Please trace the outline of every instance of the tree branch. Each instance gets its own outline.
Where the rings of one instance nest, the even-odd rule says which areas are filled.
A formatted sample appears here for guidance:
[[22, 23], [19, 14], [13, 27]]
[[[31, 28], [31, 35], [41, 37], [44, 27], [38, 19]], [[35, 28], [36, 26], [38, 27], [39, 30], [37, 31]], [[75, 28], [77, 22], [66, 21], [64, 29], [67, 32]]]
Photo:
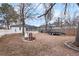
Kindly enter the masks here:
[[67, 7], [67, 2], [65, 5], [64, 15], [66, 15]]
[[48, 11], [43, 14], [37, 17], [39, 18], [48, 14], [48, 13], [53, 7], [56, 3], [52, 4], [51, 7], [47, 10]]

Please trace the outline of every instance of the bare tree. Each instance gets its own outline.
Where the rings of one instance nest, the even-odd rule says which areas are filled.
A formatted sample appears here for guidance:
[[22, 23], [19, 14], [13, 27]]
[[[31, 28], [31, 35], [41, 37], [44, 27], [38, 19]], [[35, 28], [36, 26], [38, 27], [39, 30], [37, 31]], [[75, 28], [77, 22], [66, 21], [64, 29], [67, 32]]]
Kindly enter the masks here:
[[[78, 47], [79, 47], [79, 22], [78, 20], [78, 25], [76, 37], [75, 42], [73, 44]], [[76, 4], [79, 6], [79, 3]]]
[[7, 3], [2, 3], [0, 8], [0, 12], [2, 16], [3, 14], [3, 18], [4, 18], [6, 22], [5, 22], [7, 26], [7, 29], [11, 28], [10, 27], [10, 22], [12, 21], [16, 21], [16, 20], [18, 17], [18, 15], [14, 9], [15, 8], [11, 5]]
[[25, 35], [24, 32], [24, 27], [25, 23], [24, 20], [25, 20], [24, 16], [24, 12], [25, 4], [23, 2], [21, 5], [21, 12], [20, 10], [21, 15], [22, 27], [22, 31], [23, 37]]
[[38, 17], [38, 18], [44, 16], [45, 20], [45, 24], [46, 24], [45, 29], [47, 32], [47, 30], [49, 19], [50, 21], [53, 16], [52, 17], [53, 12], [52, 14], [52, 9], [55, 4], [56, 3], [52, 4], [54, 3], [46, 3], [44, 4], [43, 4], [45, 11], [45, 13], [39, 16]]
[[[19, 4], [20, 9], [19, 7], [19, 9], [20, 13], [19, 11], [20, 16], [19, 14], [20, 18], [20, 20], [19, 20], [21, 24], [22, 22], [22, 33], [24, 37], [25, 33], [25, 28], [24, 30], [25, 26], [25, 20], [27, 19], [31, 19], [29, 18], [33, 19], [35, 17], [32, 15], [35, 10], [36, 8], [37, 10], [37, 7], [41, 4], [37, 4], [39, 5], [35, 7], [33, 4], [29, 3], [23, 3]], [[31, 13], [31, 11], [32, 11], [32, 12]]]
[[49, 11], [53, 8], [56, 3], [55, 3], [51, 4], [51, 5], [47, 11], [43, 14], [39, 16], [38, 17], [38, 18], [48, 14]]
[[20, 9], [19, 7], [20, 11], [20, 20], [22, 23], [22, 33], [24, 37], [25, 33], [25, 28], [24, 30], [25, 26], [25, 20], [27, 17], [26, 18], [27, 13], [25, 13], [29, 10], [27, 8], [31, 5], [29, 4], [28, 4], [23, 3], [19, 4]]

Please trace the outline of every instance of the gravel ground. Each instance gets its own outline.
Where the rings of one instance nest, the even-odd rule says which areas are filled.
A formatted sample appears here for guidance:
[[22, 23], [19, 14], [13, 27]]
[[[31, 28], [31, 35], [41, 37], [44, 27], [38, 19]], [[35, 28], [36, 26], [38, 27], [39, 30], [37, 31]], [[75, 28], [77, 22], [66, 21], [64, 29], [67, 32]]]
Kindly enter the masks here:
[[22, 55], [25, 56], [23, 55], [28, 56], [79, 56], [79, 52], [73, 50], [66, 47], [64, 44], [65, 41], [74, 41], [75, 37], [76, 36], [57, 36], [49, 35], [45, 33], [34, 33], [34, 35], [33, 35], [36, 39], [32, 41], [27, 41], [29, 40], [24, 41], [21, 35], [15, 34], [11, 35], [7, 35], [0, 38], [0, 55], [13, 55], [11, 56], [16, 55], [20, 55], [18, 56]]

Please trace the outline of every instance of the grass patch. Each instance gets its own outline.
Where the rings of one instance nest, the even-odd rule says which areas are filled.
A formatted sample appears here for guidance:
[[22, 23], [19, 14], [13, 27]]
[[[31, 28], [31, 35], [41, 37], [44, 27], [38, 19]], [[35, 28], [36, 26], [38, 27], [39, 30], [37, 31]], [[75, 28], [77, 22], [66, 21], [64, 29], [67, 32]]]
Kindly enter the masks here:
[[36, 40], [37, 41], [27, 42], [23, 42], [22, 39], [22, 35], [20, 34], [12, 34], [10, 35], [5, 35], [0, 38], [0, 43], [1, 41], [0, 46], [0, 52], [2, 52], [4, 56], [5, 55], [28, 55], [26, 56], [33, 55], [37, 55], [42, 51], [47, 51], [49, 48], [50, 47], [46, 44], [41, 43], [43, 42], [39, 42]]

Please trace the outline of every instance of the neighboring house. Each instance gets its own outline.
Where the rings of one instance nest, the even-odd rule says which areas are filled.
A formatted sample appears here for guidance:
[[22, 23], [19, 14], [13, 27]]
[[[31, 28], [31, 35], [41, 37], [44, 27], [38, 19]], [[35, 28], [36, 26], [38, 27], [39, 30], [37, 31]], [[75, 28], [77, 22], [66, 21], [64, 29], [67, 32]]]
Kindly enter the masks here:
[[[16, 31], [22, 31], [22, 25], [20, 24], [16, 25], [11, 25], [10, 28], [11, 30]], [[29, 25], [26, 25], [24, 26], [26, 31], [36, 31], [37, 29], [37, 27]]]
[[[48, 30], [50, 30], [54, 28], [55, 26], [52, 24], [48, 24], [47, 27]], [[42, 25], [38, 28], [41, 30], [45, 30], [46, 25]]]
[[39, 30], [45, 30], [45, 25], [41, 25], [39, 28]]
[[27, 31], [36, 31], [37, 29], [37, 27], [29, 25], [25, 25]]

